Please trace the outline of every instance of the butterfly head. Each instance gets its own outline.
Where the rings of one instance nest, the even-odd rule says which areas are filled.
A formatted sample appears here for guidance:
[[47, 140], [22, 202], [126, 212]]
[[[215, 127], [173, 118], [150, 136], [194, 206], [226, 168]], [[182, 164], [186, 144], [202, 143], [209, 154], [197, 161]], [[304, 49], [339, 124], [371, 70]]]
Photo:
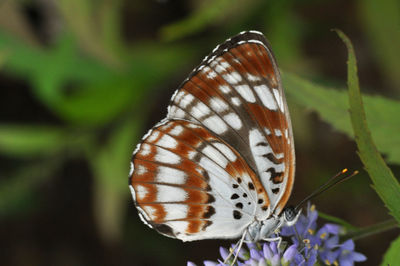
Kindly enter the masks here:
[[301, 213], [301, 209], [299, 210], [292, 206], [289, 206], [284, 209], [282, 214], [283, 216], [283, 226], [293, 226], [297, 221]]
[[286, 226], [292, 226], [296, 223], [302, 211], [292, 206], [287, 206], [282, 212], [279, 216], [272, 215], [272, 216], [265, 220], [259, 221], [254, 221], [247, 229], [248, 236], [247, 240], [252, 242], [256, 242], [260, 240], [270, 240], [272, 235], [276, 233], [281, 227]]

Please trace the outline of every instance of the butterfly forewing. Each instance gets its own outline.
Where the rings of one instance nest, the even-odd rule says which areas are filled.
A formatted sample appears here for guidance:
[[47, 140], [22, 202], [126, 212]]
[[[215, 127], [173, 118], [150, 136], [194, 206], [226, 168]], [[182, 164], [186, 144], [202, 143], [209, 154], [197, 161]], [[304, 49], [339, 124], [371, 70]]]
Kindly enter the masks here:
[[175, 119], [185, 119], [202, 125], [221, 138], [235, 148], [258, 175], [266, 190], [271, 202], [270, 209], [280, 213], [289, 197], [293, 183], [294, 167], [294, 154], [292, 132], [288, 111], [282, 88], [278, 69], [267, 42], [262, 34], [255, 32], [246, 32], [234, 37], [216, 48], [191, 74], [174, 96], [169, 109], [168, 118]]
[[186, 241], [209, 238], [233, 238], [242, 235], [251, 222], [264, 220], [280, 214], [290, 195], [294, 179], [294, 151], [291, 124], [277, 66], [265, 37], [260, 33], [252, 31], [241, 33], [218, 46], [189, 76], [175, 93], [168, 108], [167, 118], [150, 130], [134, 152], [130, 182], [133, 196], [141, 218], [146, 224], [164, 234]]

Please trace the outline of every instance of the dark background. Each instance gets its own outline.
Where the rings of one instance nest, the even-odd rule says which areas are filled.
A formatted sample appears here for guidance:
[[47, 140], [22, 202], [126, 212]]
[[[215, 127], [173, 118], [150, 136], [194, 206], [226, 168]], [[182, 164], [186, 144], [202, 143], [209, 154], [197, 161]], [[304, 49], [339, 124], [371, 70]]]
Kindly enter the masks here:
[[[261, 30], [270, 41], [281, 69], [330, 86], [345, 87], [347, 54], [343, 44], [331, 29], [340, 28], [351, 38], [357, 54], [362, 92], [398, 100], [400, 89], [399, 61], [400, 33], [400, 4], [395, 1], [325, 1], [321, 0], [283, 1], [240, 0], [234, 1], [158, 1], [22, 0], [0, 2], [0, 258], [2, 265], [181, 265], [190, 260], [199, 263], [206, 259], [215, 260], [219, 257], [218, 246], [228, 246], [228, 241], [208, 240], [186, 243], [159, 235], [141, 222], [131, 200], [127, 182], [131, 152], [142, 135], [165, 116], [169, 98], [190, 71], [219, 43], [243, 30]], [[356, 153], [356, 145], [350, 137], [334, 128], [309, 107], [296, 102], [289, 95], [288, 100], [295, 135], [297, 166], [295, 187], [290, 201], [294, 204], [309, 194], [324, 181], [343, 168], [359, 169], [361, 174], [318, 197], [314, 201], [319, 211], [341, 218], [358, 227], [369, 226], [390, 218], [380, 199], [370, 186], [371, 182]], [[396, 229], [355, 241], [357, 250], [369, 258], [363, 265], [378, 265], [391, 242], [400, 232]], [[394, 174], [400, 166], [391, 164]]]

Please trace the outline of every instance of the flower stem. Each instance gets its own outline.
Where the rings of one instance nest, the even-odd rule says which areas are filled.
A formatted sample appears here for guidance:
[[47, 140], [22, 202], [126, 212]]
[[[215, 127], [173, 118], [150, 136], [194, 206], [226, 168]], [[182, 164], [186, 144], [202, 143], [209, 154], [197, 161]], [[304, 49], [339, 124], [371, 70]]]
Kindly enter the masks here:
[[387, 231], [396, 228], [400, 227], [399, 226], [398, 222], [394, 219], [389, 219], [389, 220], [369, 226], [360, 229], [352, 232], [347, 233], [344, 237], [346, 239], [350, 239], [356, 240]]

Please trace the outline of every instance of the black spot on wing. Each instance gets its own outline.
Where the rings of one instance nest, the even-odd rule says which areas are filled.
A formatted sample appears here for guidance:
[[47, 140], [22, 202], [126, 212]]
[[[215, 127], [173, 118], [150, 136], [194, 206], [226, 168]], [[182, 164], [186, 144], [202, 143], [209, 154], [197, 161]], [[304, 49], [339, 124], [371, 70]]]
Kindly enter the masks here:
[[172, 237], [175, 237], [175, 233], [174, 235], [173, 231], [171, 227], [165, 224], [158, 224], [152, 223], [153, 228], [162, 234]]
[[240, 202], [235, 205], [237, 208], [243, 209], [243, 204]]
[[239, 198], [239, 195], [235, 193], [233, 195], [232, 193], [231, 199], [233, 200]]
[[209, 226], [213, 223], [211, 222], [213, 221], [207, 220], [205, 224], [202, 229], [203, 231]]
[[241, 219], [242, 215], [239, 211], [235, 210], [234, 209], [233, 214], [234, 219], [238, 219], [236, 220]]
[[275, 188], [271, 190], [274, 194], [277, 194], [278, 193], [280, 189], [279, 188]]
[[257, 146], [267, 146], [269, 145], [265, 142], [260, 142], [255, 145]]
[[207, 203], [210, 203], [215, 202], [215, 199], [213, 195], [209, 194], [208, 193], [208, 198]]
[[211, 216], [215, 214], [215, 208], [211, 206], [208, 206], [207, 211], [203, 214], [203, 218], [207, 218], [206, 219], [211, 217]]
[[271, 175], [270, 180], [271, 181], [275, 184], [279, 184], [282, 183], [283, 179], [282, 181], [282, 174], [284, 173], [280, 172], [276, 172], [274, 168], [272, 167], [271, 167], [267, 169], [266, 172], [270, 172]]
[[254, 183], [249, 182], [248, 184], [248, 188], [251, 190], [254, 190], [255, 188], [253, 184]]
[[267, 159], [275, 164], [277, 164], [281, 163], [281, 161], [277, 159], [273, 153], [270, 153], [262, 155], [264, 158], [268, 158]]

